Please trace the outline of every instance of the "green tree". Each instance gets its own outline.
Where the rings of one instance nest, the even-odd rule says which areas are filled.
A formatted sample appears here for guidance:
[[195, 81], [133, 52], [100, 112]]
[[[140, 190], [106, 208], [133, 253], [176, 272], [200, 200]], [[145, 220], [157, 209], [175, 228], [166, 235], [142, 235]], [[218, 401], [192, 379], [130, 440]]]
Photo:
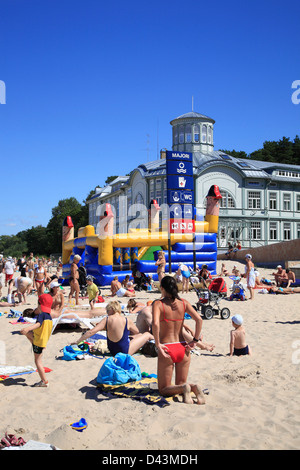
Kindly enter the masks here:
[[82, 209], [82, 205], [78, 202], [76, 198], [70, 197], [71, 198], [60, 200], [57, 205], [52, 210], [52, 216], [48, 223], [47, 228], [47, 234], [49, 245], [49, 249], [51, 253], [60, 253], [62, 249], [62, 228], [65, 217], [70, 216], [72, 219], [74, 226], [74, 232], [75, 236], [84, 219], [84, 215]]
[[37, 255], [44, 255], [49, 256], [50, 252], [49, 251], [49, 247], [47, 231], [46, 227], [39, 225], [25, 231], [20, 232], [16, 234], [26, 241], [27, 247], [27, 256], [31, 252]]
[[220, 152], [224, 152], [224, 153], [234, 157], [235, 158], [241, 158], [245, 159], [249, 157], [248, 156], [247, 153], [243, 151], [229, 150], [219, 150]]
[[296, 165], [300, 165], [300, 140], [298, 135], [296, 135], [296, 136], [293, 143], [293, 149], [294, 161]]
[[10, 256], [19, 258], [22, 254], [27, 252], [27, 245], [26, 241], [19, 236], [18, 235], [6, 236], [6, 235], [0, 237], [0, 251], [5, 257]]
[[108, 176], [105, 181], [105, 185], [108, 185], [118, 177], [119, 176]]

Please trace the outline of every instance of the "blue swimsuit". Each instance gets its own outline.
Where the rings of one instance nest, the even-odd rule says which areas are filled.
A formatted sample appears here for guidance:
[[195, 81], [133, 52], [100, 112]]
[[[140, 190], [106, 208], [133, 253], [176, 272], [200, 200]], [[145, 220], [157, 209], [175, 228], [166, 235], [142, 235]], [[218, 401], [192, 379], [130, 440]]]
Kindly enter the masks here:
[[[109, 350], [113, 356], [120, 352], [125, 353], [123, 354], [128, 354], [129, 346], [130, 342], [129, 335], [129, 331], [127, 327], [127, 317], [122, 338], [117, 342], [114, 342], [109, 339], [107, 334], [107, 345]], [[107, 320], [106, 322], [106, 332], [107, 330]]]

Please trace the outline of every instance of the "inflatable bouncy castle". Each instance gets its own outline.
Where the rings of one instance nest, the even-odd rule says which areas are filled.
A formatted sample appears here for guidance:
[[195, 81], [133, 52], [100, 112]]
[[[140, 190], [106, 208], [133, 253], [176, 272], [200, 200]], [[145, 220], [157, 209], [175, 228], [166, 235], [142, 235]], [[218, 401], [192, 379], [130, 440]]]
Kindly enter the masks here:
[[159, 220], [160, 208], [155, 200], [151, 201], [148, 213], [148, 229], [129, 229], [127, 233], [115, 234], [113, 230], [114, 226], [114, 215], [110, 204], [105, 204], [105, 210], [99, 221], [97, 235], [93, 226], [89, 225], [78, 230], [78, 236], [74, 238], [74, 227], [70, 216], [66, 217], [63, 224], [62, 235], [62, 246], [63, 282], [67, 283], [70, 272], [70, 266], [76, 254], [80, 255], [81, 259], [79, 264], [84, 266], [88, 275], [92, 275], [99, 286], [109, 285], [116, 275], [121, 282], [127, 274], [131, 275], [133, 267], [141, 272], [152, 276], [153, 280], [157, 280], [157, 268], [155, 264], [159, 251], [164, 250], [166, 261], [166, 272], [175, 272], [180, 262], [192, 268], [196, 267], [195, 263], [200, 267], [205, 263], [212, 274], [216, 274], [217, 250], [217, 239], [219, 212], [219, 205], [221, 197], [218, 186], [214, 185], [210, 189], [207, 195], [206, 213], [203, 217], [195, 211], [190, 220], [167, 219], [168, 226], [165, 230], [159, 229]]

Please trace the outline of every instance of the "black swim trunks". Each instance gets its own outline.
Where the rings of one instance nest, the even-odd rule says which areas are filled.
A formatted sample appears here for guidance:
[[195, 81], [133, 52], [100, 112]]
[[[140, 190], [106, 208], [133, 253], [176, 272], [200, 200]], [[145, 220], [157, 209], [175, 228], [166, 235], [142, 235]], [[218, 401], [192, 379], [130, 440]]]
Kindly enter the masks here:
[[239, 348], [241, 349], [234, 348], [234, 355], [238, 356], [245, 355], [249, 354], [249, 350], [248, 345], [244, 348]]
[[44, 348], [40, 347], [41, 346], [37, 346], [33, 344], [32, 347], [33, 345], [33, 352], [36, 354], [42, 354]]

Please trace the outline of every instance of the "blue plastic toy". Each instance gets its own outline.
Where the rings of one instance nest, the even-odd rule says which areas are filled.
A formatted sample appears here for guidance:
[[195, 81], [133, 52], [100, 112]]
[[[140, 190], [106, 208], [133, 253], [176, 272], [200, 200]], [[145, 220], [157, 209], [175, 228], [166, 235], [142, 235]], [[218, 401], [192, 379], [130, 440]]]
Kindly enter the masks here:
[[80, 432], [87, 428], [87, 423], [85, 419], [83, 418], [81, 418], [80, 421], [76, 422], [75, 422], [69, 425], [73, 428], [72, 429], [79, 431]]

